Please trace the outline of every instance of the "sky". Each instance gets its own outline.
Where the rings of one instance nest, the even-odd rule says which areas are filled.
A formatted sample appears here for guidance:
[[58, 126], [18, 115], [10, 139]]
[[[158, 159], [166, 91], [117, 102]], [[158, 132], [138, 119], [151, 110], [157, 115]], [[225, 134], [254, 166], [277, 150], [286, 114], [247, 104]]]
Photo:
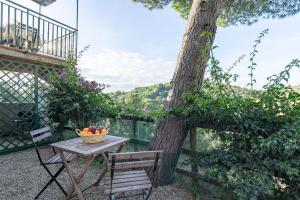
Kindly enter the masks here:
[[[79, 0], [79, 50], [90, 44], [90, 48], [84, 53], [78, 64], [82, 74], [89, 80], [93, 80], [110, 85], [106, 92], [121, 90], [126, 91], [138, 87], [170, 81], [174, 72], [177, 58], [181, 45], [186, 23], [171, 7], [167, 7], [162, 10], [155, 10], [149, 11], [140, 4], [133, 3], [129, 0]], [[242, 54], [247, 56], [232, 71], [240, 76], [235, 84], [245, 88], [249, 82], [249, 57], [254, 41], [263, 30], [270, 29], [269, 33], [258, 47], [259, 54], [255, 57], [257, 65], [254, 77], [257, 82], [254, 88], [259, 89], [266, 83], [266, 78], [283, 70], [286, 65], [293, 59], [300, 58], [300, 14], [284, 19], [262, 19], [257, 23], [250, 26], [244, 25], [232, 26], [224, 28], [218, 28], [214, 46], [219, 46], [215, 51], [215, 55], [224, 69], [231, 66]], [[76, 21], [76, 0], [59, 0], [51, 5], [42, 9], [43, 14], [75, 27]], [[294, 69], [290, 79], [290, 85], [300, 85], [300, 69]], [[14, 0], [18, 3], [37, 11], [39, 6], [30, 0]]]

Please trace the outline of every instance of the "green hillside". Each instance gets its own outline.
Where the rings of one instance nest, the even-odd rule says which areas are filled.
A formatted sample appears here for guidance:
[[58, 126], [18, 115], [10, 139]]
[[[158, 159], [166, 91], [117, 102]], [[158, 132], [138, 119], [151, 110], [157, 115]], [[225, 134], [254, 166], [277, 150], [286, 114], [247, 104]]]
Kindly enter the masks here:
[[119, 91], [112, 93], [110, 93], [110, 96], [120, 104], [124, 106], [121, 107], [125, 107], [130, 110], [131, 113], [136, 111], [137, 112], [141, 112], [152, 113], [161, 110], [166, 99], [170, 88], [170, 84], [168, 83], [160, 83], [162, 84], [158, 84], [145, 87], [138, 87], [128, 92], [123, 92]]
[[296, 85], [298, 86], [293, 86], [293, 88], [296, 92], [300, 93], [300, 85]]
[[[161, 84], [152, 85], [144, 87], [138, 87], [128, 92], [117, 91], [113, 93], [108, 94], [121, 105], [123, 105], [129, 109], [131, 113], [137, 112], [150, 113], [157, 112], [162, 109], [163, 105], [166, 100], [170, 87], [170, 83], [159, 83]], [[237, 86], [233, 86], [233, 89], [238, 93], [243, 96], [247, 96], [251, 93], [249, 89]], [[293, 86], [294, 90], [300, 93], [300, 85]]]

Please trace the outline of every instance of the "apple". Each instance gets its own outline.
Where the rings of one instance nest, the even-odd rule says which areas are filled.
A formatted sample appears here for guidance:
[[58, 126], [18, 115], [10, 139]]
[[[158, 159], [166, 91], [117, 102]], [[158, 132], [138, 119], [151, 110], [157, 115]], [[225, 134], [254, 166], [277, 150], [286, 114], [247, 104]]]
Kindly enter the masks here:
[[90, 126], [89, 128], [89, 132], [92, 132], [92, 134], [96, 134], [96, 129], [98, 129], [94, 126]]

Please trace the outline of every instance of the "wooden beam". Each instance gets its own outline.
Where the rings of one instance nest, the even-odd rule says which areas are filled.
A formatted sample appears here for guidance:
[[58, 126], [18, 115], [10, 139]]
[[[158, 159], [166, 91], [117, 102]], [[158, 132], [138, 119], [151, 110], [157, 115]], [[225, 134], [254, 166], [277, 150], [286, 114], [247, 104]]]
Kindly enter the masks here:
[[[191, 160], [192, 158], [193, 159], [197, 156], [195, 156], [197, 151], [197, 146], [196, 131], [196, 127], [191, 127], [189, 130], [189, 137], [190, 135], [189, 139], [191, 151]], [[191, 167], [192, 172], [197, 173], [198, 171], [198, 166], [197, 164], [193, 162], [193, 160], [192, 160]]]
[[49, 56], [22, 50], [15, 47], [8, 47], [4, 45], [0, 45], [0, 58], [6, 59], [19, 62], [23, 62], [27, 63], [32, 64], [44, 65], [52, 67], [62, 67], [67, 65], [67, 61], [63, 59], [53, 57]]

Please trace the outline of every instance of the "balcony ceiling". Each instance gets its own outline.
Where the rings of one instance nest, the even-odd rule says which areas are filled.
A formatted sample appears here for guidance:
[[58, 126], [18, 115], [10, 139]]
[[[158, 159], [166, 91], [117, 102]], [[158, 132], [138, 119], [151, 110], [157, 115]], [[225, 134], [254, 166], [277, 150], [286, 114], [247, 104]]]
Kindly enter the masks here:
[[31, 0], [43, 6], [47, 6], [55, 2], [57, 0]]

